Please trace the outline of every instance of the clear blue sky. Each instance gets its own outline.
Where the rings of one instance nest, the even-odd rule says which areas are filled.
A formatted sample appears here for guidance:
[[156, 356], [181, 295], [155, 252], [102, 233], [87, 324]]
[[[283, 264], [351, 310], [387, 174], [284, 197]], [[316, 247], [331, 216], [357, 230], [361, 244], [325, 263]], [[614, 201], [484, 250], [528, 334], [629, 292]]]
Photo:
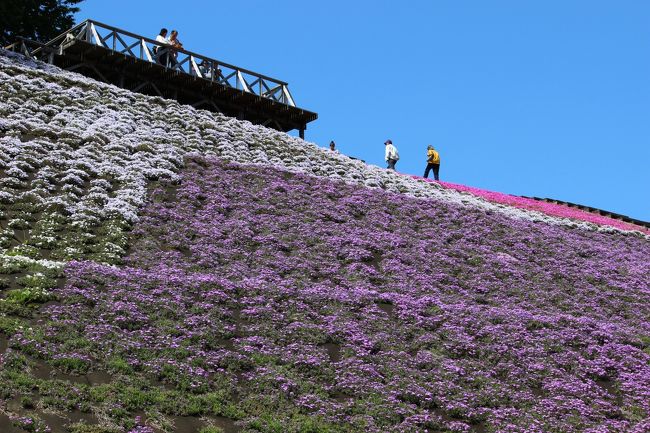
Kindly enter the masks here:
[[383, 166], [384, 140], [391, 137], [401, 153], [398, 171], [422, 175], [427, 144], [433, 144], [442, 153], [441, 179], [486, 189], [520, 195], [549, 197], [593, 206], [650, 221], [650, 1], [572, 0], [520, 1], [397, 0], [329, 1], [282, 0], [212, 1], [205, 0], [165, 1], [85, 0], [76, 20], [90, 18], [154, 38], [161, 26], [177, 29], [186, 49], [287, 81], [298, 106], [319, 113], [319, 119], [308, 126], [306, 138], [324, 147], [334, 139], [342, 152]]

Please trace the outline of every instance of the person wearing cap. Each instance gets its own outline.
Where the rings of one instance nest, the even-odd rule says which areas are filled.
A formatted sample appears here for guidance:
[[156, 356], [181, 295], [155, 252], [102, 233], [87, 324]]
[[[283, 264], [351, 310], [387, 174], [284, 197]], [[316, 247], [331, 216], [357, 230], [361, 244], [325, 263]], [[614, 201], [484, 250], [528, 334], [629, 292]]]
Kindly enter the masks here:
[[424, 178], [428, 178], [429, 173], [433, 168], [434, 178], [437, 182], [439, 179], [440, 158], [439, 154], [432, 145], [428, 145], [427, 150], [427, 165], [424, 174]]
[[399, 159], [399, 155], [397, 150], [395, 146], [393, 145], [391, 139], [385, 141], [385, 159], [388, 165], [386, 169], [395, 170], [395, 165]]
[[337, 153], [339, 152], [336, 149], [336, 145], [334, 141], [332, 140], [329, 145], [330, 152], [331, 151]]

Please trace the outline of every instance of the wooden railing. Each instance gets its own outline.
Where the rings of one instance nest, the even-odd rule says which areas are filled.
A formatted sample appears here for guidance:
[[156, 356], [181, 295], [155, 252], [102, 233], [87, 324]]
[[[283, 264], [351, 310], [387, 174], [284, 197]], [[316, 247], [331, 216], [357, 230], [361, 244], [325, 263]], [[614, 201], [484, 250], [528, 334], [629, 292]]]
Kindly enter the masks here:
[[87, 20], [46, 43], [41, 43], [23, 39], [6, 48], [23, 53], [27, 56], [52, 63], [52, 56], [63, 53], [66, 48], [81, 41], [145, 62], [154, 63], [166, 68], [233, 88], [284, 104], [292, 107], [296, 107], [293, 97], [289, 91], [287, 83], [264, 75], [182, 49], [174, 49], [153, 39], [148, 38], [92, 20]]

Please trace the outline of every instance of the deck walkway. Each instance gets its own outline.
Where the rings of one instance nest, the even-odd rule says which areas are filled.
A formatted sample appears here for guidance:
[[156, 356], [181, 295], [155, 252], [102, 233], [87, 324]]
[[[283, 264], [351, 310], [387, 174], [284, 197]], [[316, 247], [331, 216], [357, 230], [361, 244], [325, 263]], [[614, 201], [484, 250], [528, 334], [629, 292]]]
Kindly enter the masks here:
[[185, 50], [177, 50], [176, 65], [169, 61], [169, 47], [161, 44], [154, 40], [92, 20], [86, 20], [49, 42], [41, 43], [21, 38], [7, 48], [33, 58], [47, 62], [135, 92], [159, 96], [170, 99], [199, 108], [218, 112], [283, 131], [298, 130], [302, 139], [308, 123], [318, 118], [316, 113], [297, 107], [286, 82]]

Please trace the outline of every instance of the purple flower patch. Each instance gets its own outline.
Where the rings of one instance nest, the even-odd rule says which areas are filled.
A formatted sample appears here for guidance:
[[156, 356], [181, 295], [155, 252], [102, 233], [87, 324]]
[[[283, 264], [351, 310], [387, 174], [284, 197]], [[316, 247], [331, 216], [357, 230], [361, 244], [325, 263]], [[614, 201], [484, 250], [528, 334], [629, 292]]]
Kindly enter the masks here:
[[[110, 370], [145, 397], [135, 403], [108, 393], [102, 405], [112, 402], [130, 413], [159, 409], [162, 403], [149, 395], [152, 389], [178, 399], [177, 407], [162, 409], [164, 415], [204, 415], [253, 431], [486, 432], [644, 432], [650, 412], [650, 243], [641, 237], [585, 231], [527, 221], [431, 199], [425, 200], [264, 167], [250, 167], [207, 160], [189, 160], [178, 185], [157, 187], [133, 232], [124, 268], [77, 260], [66, 265], [67, 284], [54, 292], [62, 304], [47, 306], [38, 331], [19, 332], [12, 338], [36, 356], [52, 362], [71, 359], [88, 370]], [[65, 343], [72, 338], [85, 338], [83, 345]], [[132, 431], [150, 431], [140, 425]]]

